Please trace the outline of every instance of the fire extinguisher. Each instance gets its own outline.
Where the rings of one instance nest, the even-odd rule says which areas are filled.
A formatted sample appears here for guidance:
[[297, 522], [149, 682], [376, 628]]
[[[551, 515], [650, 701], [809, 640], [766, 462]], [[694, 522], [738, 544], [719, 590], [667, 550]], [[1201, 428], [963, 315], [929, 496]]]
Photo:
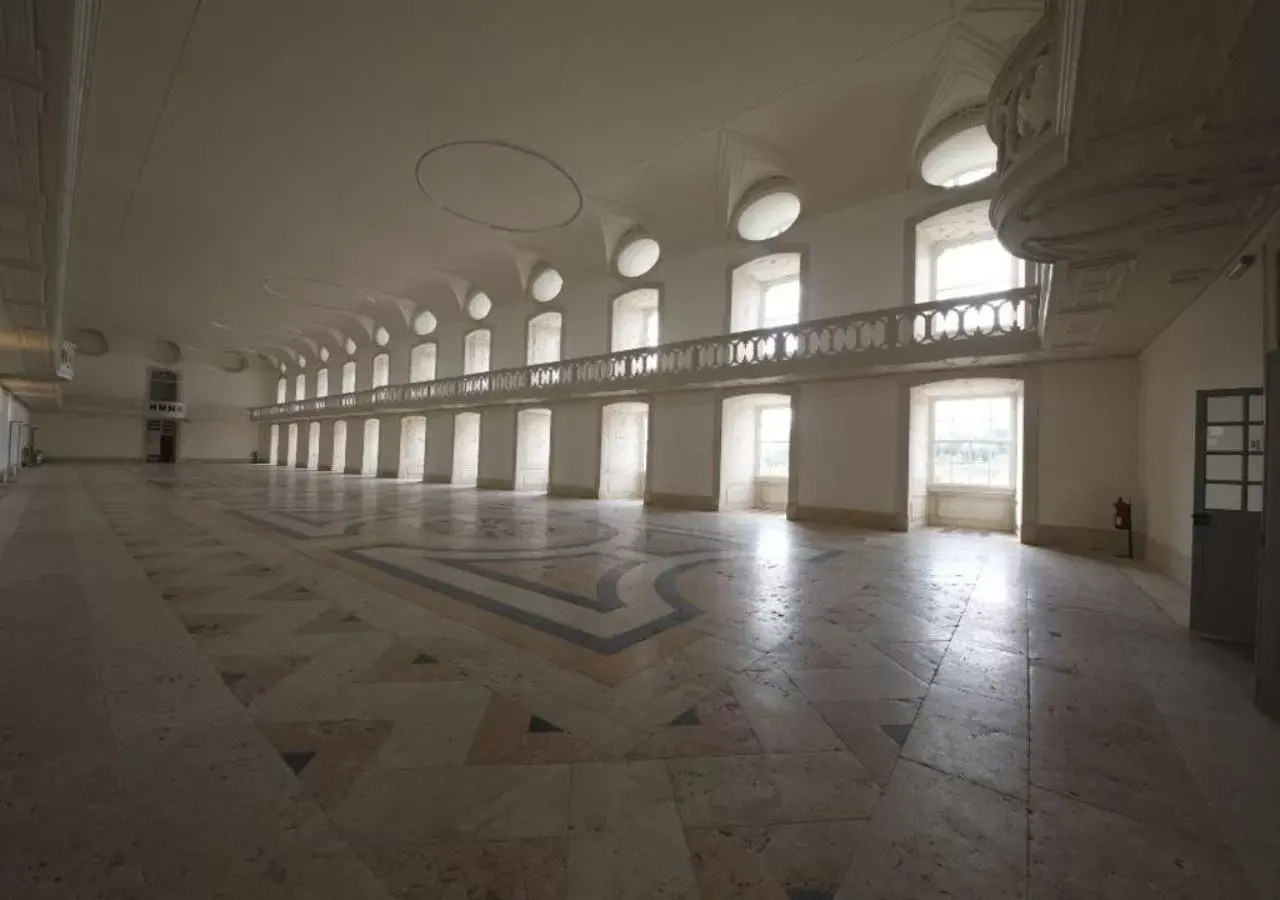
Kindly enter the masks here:
[[1133, 542], [1132, 513], [1132, 504], [1125, 501], [1122, 497], [1118, 497], [1114, 504], [1114, 529], [1126, 531], [1127, 537], [1127, 554], [1125, 558], [1134, 559]]

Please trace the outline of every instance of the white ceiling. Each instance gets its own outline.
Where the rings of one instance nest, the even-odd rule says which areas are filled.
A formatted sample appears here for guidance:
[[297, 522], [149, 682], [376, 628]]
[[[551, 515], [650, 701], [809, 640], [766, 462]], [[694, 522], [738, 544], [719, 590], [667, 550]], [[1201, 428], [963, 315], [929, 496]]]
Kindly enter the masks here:
[[[652, 0], [643, 4], [594, 0], [112, 0], [101, 7], [74, 215], [67, 304], [68, 325], [210, 350], [259, 348], [284, 342], [294, 329], [334, 321], [334, 308], [356, 309], [384, 319], [428, 307], [443, 321], [461, 319], [460, 298], [473, 283], [501, 305], [524, 301], [523, 274], [543, 257], [577, 284], [606, 274], [610, 240], [634, 223], [660, 238], [665, 258], [722, 240], [729, 208], [754, 156], [792, 176], [806, 197], [806, 216], [904, 186], [910, 176], [914, 143], [922, 126], [985, 90], [973, 58], [1005, 51], [1037, 16], [1038, 3], [1016, 0]], [[569, 227], [516, 235], [468, 224], [438, 209], [416, 184], [414, 168], [423, 152], [447, 141], [497, 139], [535, 149], [569, 171], [587, 199], [582, 213]], [[548, 169], [490, 148], [463, 147], [429, 156], [423, 173], [444, 203], [518, 224], [551, 221], [573, 208], [574, 197]]]

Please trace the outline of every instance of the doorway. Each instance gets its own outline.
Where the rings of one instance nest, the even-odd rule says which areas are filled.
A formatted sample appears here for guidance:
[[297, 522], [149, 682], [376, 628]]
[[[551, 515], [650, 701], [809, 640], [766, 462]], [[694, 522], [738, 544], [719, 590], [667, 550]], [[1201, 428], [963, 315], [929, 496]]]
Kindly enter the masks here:
[[378, 419], [372, 418], [366, 420], [364, 426], [363, 449], [361, 473], [364, 476], [376, 476], [378, 472], [378, 466], [380, 423]]
[[426, 447], [426, 418], [422, 416], [407, 416], [402, 419], [399, 473], [399, 478], [421, 481], [424, 474]]
[[599, 497], [603, 499], [624, 499], [643, 500], [645, 491], [647, 464], [649, 407], [647, 403], [621, 402], [604, 406], [602, 412], [601, 462]]
[[481, 430], [481, 418], [479, 413], [472, 412], [456, 413], [454, 427], [454, 439], [452, 484], [468, 486], [475, 486], [477, 481]]
[[346, 467], [347, 443], [347, 421], [339, 420], [334, 423], [331, 472], [344, 475]]
[[1190, 630], [1208, 637], [1248, 644], [1254, 643], [1256, 633], [1263, 511], [1265, 400], [1262, 388], [1198, 391], [1196, 401], [1196, 456], [1194, 480]]
[[312, 422], [309, 427], [308, 438], [308, 453], [307, 468], [311, 471], [318, 471], [320, 464], [320, 438], [321, 426], [319, 422]]
[[941, 527], [1020, 534], [1025, 455], [1022, 444], [1024, 413], [1024, 388], [1021, 379], [948, 379], [911, 388], [908, 429], [908, 527]]
[[154, 462], [170, 464], [175, 463], [177, 458], [178, 434], [178, 421], [168, 419], [166, 420], [148, 420], [146, 427], [146, 458], [148, 462]]
[[549, 482], [552, 414], [550, 409], [523, 409], [517, 413], [517, 448], [515, 489], [523, 491], [546, 492]]
[[720, 489], [719, 506], [721, 510], [739, 510], [752, 509], [785, 513], [789, 495], [791, 424], [791, 397], [784, 394], [751, 394], [725, 399], [722, 410]]

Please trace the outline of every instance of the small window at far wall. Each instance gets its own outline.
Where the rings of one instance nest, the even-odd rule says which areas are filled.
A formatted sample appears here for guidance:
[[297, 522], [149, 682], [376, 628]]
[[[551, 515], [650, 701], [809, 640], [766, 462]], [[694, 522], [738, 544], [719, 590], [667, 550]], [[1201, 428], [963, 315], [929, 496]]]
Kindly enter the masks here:
[[374, 357], [373, 361], [372, 388], [384, 387], [389, 384], [389, 354], [383, 353]]
[[410, 369], [410, 382], [415, 383], [430, 381], [436, 379], [437, 347], [433, 341], [417, 345], [411, 350]]
[[779, 327], [798, 323], [800, 315], [801, 285], [798, 276], [766, 285], [762, 296], [760, 328]]
[[939, 487], [982, 487], [1008, 489], [1014, 488], [1015, 454], [1015, 402], [1013, 396], [938, 398], [932, 401], [930, 409], [930, 426], [929, 485]]
[[488, 329], [480, 329], [468, 333], [464, 339], [464, 346], [463, 375], [488, 372], [490, 367], [490, 343], [491, 337]]
[[356, 388], [356, 364], [353, 360], [344, 364], [342, 371], [342, 394], [348, 394], [355, 392]]
[[327, 397], [329, 392], [328, 383], [329, 374], [328, 369], [320, 369], [317, 374], [316, 391], [316, 398], [322, 398]]
[[757, 416], [757, 436], [756, 477], [767, 478], [789, 478], [789, 461], [791, 418], [791, 409], [787, 406], [760, 407]]

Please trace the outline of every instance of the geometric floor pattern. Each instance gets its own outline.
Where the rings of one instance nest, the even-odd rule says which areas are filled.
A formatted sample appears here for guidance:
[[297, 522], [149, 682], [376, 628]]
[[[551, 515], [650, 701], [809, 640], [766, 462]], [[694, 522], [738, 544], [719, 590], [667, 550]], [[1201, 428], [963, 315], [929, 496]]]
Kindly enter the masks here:
[[734, 898], [1280, 898], [1280, 728], [1250, 707], [1250, 667], [1237, 653], [1187, 637], [1116, 563], [1022, 547], [1006, 537], [927, 532], [899, 535], [817, 528], [768, 516], [649, 512], [636, 505], [556, 499], [251, 467], [48, 466], [0, 497], [0, 897], [179, 898]]

